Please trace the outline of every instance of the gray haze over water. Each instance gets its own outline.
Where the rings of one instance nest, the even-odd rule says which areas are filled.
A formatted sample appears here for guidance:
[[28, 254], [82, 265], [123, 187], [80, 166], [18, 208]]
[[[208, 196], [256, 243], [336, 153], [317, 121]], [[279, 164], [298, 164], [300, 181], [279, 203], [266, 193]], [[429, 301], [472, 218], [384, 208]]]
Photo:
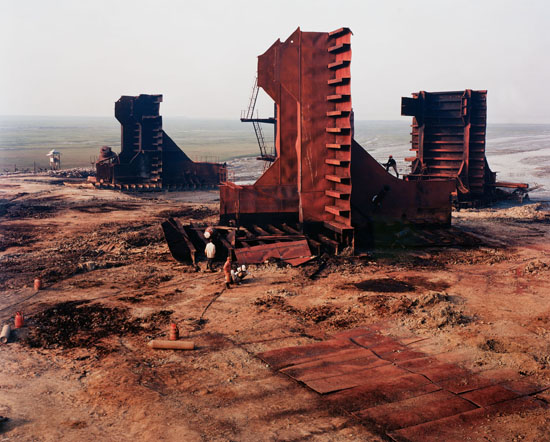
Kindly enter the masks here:
[[[47, 167], [48, 161], [46, 154], [54, 148], [62, 153], [62, 167], [89, 167], [103, 145], [108, 145], [120, 152], [120, 125], [113, 117], [0, 117], [0, 172], [13, 170], [15, 164], [19, 169], [32, 168], [35, 163], [39, 167]], [[201, 120], [164, 117], [163, 128], [181, 148], [192, 158], [197, 160], [212, 159], [227, 162], [237, 181], [243, 183], [252, 183], [261, 175], [265, 162], [256, 160], [259, 151], [251, 125], [229, 120]], [[487, 159], [492, 170], [498, 172], [497, 179], [501, 181], [527, 182], [532, 186], [544, 186], [530, 193], [531, 198], [537, 200], [550, 200], [550, 125], [489, 124], [487, 131]], [[384, 162], [390, 153], [397, 159], [400, 174], [409, 171], [404, 157], [415, 156], [410, 150], [410, 121], [404, 117], [403, 121], [355, 121], [355, 138], [378, 162]], [[272, 126], [264, 125], [264, 131], [267, 140], [271, 141]]]

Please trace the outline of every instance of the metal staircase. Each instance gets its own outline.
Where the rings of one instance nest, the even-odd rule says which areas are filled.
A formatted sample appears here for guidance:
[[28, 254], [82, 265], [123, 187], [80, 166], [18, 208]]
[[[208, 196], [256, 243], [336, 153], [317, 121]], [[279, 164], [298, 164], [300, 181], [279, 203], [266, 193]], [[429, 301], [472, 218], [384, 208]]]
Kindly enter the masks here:
[[256, 76], [254, 82], [254, 83], [249, 101], [249, 105], [247, 110], [242, 112], [245, 115], [241, 115], [241, 119], [249, 120], [253, 118], [253, 116], [257, 99], [259, 93], [258, 80]]
[[261, 123], [274, 124], [276, 123], [276, 118], [260, 118], [256, 109], [256, 117], [254, 117], [254, 112], [259, 92], [258, 81], [256, 76], [250, 99], [248, 109], [241, 112], [241, 122], [252, 122], [260, 151], [260, 155], [257, 159], [271, 162], [275, 161], [276, 155], [275, 146], [267, 147], [261, 126]]

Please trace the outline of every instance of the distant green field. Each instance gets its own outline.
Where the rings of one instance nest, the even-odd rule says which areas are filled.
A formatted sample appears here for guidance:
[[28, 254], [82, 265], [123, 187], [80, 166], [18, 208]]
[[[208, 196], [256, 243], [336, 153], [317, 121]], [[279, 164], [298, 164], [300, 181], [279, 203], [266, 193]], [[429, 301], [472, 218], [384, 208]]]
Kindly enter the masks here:
[[[115, 151], [120, 152], [120, 125], [114, 118], [88, 117], [0, 117], [0, 172], [6, 169], [13, 170], [15, 164], [20, 169], [36, 167], [48, 167], [47, 153], [54, 148], [62, 153], [62, 168], [90, 166], [95, 159], [101, 146], [106, 145], [113, 147]], [[258, 150], [252, 126], [235, 121], [193, 120], [181, 118], [165, 119], [163, 121], [163, 128], [180, 147], [191, 157], [217, 157], [222, 162], [235, 157], [255, 155]]]

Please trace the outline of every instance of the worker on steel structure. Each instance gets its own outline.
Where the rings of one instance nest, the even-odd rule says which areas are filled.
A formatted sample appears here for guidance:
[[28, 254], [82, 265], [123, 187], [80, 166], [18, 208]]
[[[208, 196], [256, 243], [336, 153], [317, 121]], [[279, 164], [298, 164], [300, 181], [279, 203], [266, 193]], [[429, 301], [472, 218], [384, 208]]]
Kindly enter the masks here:
[[207, 244], [205, 249], [205, 253], [207, 258], [207, 264], [206, 269], [211, 271], [212, 273], [214, 270], [212, 266], [216, 253], [216, 248], [211, 238], [209, 238], [209, 240]]
[[223, 268], [225, 279], [225, 285], [227, 289], [231, 289], [230, 285], [232, 281], [231, 273], [232, 267], [231, 253], [230, 251], [228, 256]]
[[389, 155], [388, 161], [382, 165], [386, 167], [386, 172], [388, 172], [390, 167], [394, 167], [393, 168], [396, 174], [396, 177], [399, 178], [399, 174], [397, 170], [396, 161], [394, 160], [392, 155]]

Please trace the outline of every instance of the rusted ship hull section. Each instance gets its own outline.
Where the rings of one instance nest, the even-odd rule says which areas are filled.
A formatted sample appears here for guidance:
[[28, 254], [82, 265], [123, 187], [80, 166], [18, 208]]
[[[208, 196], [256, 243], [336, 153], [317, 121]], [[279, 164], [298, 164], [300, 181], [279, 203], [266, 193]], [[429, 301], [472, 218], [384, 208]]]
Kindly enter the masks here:
[[415, 182], [399, 180], [388, 174], [353, 138], [353, 115], [351, 95], [351, 31], [345, 27], [330, 33], [302, 32], [299, 28], [284, 42], [277, 40], [258, 60], [258, 84], [276, 102], [276, 143], [277, 159], [255, 184], [246, 186], [224, 183], [220, 188], [220, 214], [222, 224], [233, 220], [241, 224], [262, 222], [268, 217], [285, 217], [298, 221], [307, 234], [313, 233], [344, 246], [353, 246], [356, 230], [365, 230], [372, 233], [376, 223], [450, 224], [451, 207], [449, 196], [454, 187], [454, 181], [443, 177], [436, 182], [421, 181]]
[[138, 96], [122, 96], [115, 104], [115, 116], [121, 124], [121, 151], [119, 155], [114, 154], [109, 148], [104, 147], [96, 164], [96, 186], [126, 190], [148, 190], [175, 189], [188, 190], [204, 188], [214, 188], [226, 179], [226, 168], [220, 164], [213, 162], [193, 162], [162, 129], [162, 118], [159, 113], [162, 95], [140, 95]]
[[[471, 91], [431, 93], [422, 92], [402, 100], [402, 115], [413, 115], [412, 149], [417, 154], [412, 159], [412, 172], [402, 180], [391, 175], [355, 140], [351, 91], [351, 31], [345, 27], [329, 33], [303, 32], [298, 28], [286, 41], [276, 41], [258, 60], [257, 86], [263, 89], [275, 102], [275, 160], [254, 184], [245, 186], [225, 181], [220, 187], [220, 240], [217, 246], [223, 255], [231, 254], [247, 263], [256, 263], [272, 257], [299, 264], [309, 256], [324, 251], [335, 253], [355, 251], [356, 246], [397, 245], [405, 246], [470, 245], [479, 240], [451, 227], [452, 201], [473, 201], [490, 198], [499, 185], [485, 158], [486, 91]], [[187, 232], [175, 240], [183, 250], [172, 250], [174, 257], [191, 255], [192, 227], [179, 227]], [[168, 240], [174, 226], [166, 225], [165, 232]], [[501, 183], [512, 188], [516, 183]]]
[[456, 189], [453, 193], [457, 205], [470, 205], [490, 202], [498, 198], [497, 188], [512, 188], [523, 192], [528, 189], [528, 185], [520, 183], [500, 183], [496, 181], [496, 173], [491, 171], [486, 156], [487, 91], [467, 89], [463, 91], [437, 92], [428, 92], [422, 91], [412, 94], [412, 98], [402, 97], [402, 115], [413, 116], [411, 148], [415, 156], [407, 158], [411, 163], [411, 172], [404, 179], [412, 181], [427, 181], [443, 179], [454, 179], [456, 184]]
[[351, 170], [354, 186], [351, 197], [352, 212], [354, 217], [353, 224], [357, 226], [364, 226], [371, 220], [380, 223], [411, 223], [425, 225], [450, 225], [451, 217], [450, 193], [455, 188], [451, 181], [443, 179], [428, 181], [411, 182], [398, 179], [386, 172], [384, 168], [354, 140], [352, 147], [352, 165]]

